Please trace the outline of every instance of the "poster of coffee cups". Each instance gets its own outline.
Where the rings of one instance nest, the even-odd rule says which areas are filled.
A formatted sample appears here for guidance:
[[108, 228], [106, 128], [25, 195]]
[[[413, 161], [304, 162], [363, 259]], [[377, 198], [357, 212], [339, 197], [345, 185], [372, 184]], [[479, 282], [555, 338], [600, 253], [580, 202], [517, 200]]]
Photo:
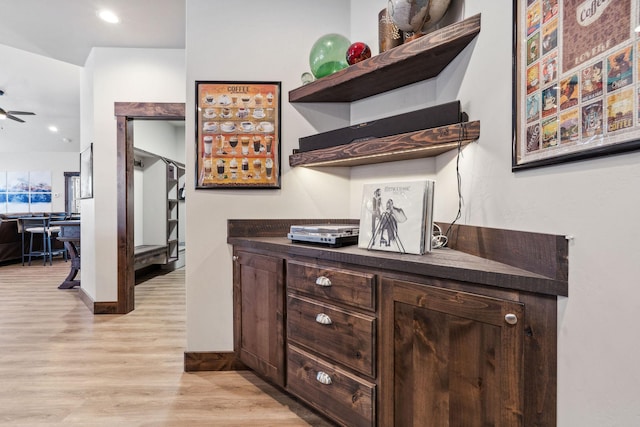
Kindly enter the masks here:
[[271, 188], [280, 188], [280, 143], [281, 125], [280, 120], [281, 82], [205, 81], [196, 81], [196, 108], [197, 112], [196, 135], [196, 189]]

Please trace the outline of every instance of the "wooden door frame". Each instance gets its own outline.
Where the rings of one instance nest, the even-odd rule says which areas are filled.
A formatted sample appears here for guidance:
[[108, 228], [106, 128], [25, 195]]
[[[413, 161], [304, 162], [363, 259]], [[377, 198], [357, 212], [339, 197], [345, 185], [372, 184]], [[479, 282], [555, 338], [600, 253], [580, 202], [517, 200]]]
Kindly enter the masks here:
[[133, 137], [133, 119], [158, 120], [185, 120], [185, 103], [143, 103], [115, 102], [114, 107], [117, 124], [117, 254], [117, 314], [127, 314], [135, 309], [134, 230], [134, 200], [133, 195], [134, 183], [133, 172], [134, 168], [133, 163], [134, 158], [133, 153], [134, 144]]

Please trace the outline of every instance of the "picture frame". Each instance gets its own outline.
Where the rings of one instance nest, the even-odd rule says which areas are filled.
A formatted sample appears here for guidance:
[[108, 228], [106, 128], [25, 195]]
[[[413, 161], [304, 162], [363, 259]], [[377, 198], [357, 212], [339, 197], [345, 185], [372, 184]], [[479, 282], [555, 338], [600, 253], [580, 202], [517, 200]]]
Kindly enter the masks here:
[[614, 2], [586, 2], [582, 0], [514, 0], [513, 63], [513, 119], [512, 170], [514, 171], [622, 153], [640, 149], [640, 34], [634, 30], [640, 25], [640, 6], [633, 0], [621, 0]]
[[358, 239], [358, 247], [365, 249], [391, 252], [415, 254], [421, 255], [432, 250], [433, 206], [435, 181], [429, 180], [419, 180], [417, 181], [376, 183], [364, 184], [363, 189], [359, 232]]
[[88, 199], [93, 198], [93, 143], [90, 143], [90, 145], [80, 153], [80, 199]]
[[281, 82], [239, 81], [196, 81], [196, 185], [196, 189], [279, 189], [281, 185], [280, 173], [281, 169]]

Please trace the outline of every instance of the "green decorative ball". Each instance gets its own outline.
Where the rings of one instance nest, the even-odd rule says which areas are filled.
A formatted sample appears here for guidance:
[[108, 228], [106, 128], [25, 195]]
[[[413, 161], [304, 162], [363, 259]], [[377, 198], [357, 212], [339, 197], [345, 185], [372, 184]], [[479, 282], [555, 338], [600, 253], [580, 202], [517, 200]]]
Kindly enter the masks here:
[[316, 79], [322, 78], [347, 67], [346, 53], [351, 43], [347, 38], [339, 34], [331, 34], [320, 37], [314, 44], [311, 49], [309, 59], [311, 71]]

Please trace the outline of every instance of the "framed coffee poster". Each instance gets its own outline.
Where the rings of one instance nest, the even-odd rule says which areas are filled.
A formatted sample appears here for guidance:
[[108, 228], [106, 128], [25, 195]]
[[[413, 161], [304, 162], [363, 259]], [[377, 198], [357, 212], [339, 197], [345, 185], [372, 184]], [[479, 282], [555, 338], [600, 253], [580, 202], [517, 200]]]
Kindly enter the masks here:
[[281, 82], [202, 81], [196, 81], [196, 172], [196, 189], [257, 188], [280, 188], [280, 114]]
[[548, 165], [640, 149], [640, 12], [637, 0], [525, 0], [512, 3], [516, 14], [514, 37], [514, 131], [512, 168], [516, 170]]

